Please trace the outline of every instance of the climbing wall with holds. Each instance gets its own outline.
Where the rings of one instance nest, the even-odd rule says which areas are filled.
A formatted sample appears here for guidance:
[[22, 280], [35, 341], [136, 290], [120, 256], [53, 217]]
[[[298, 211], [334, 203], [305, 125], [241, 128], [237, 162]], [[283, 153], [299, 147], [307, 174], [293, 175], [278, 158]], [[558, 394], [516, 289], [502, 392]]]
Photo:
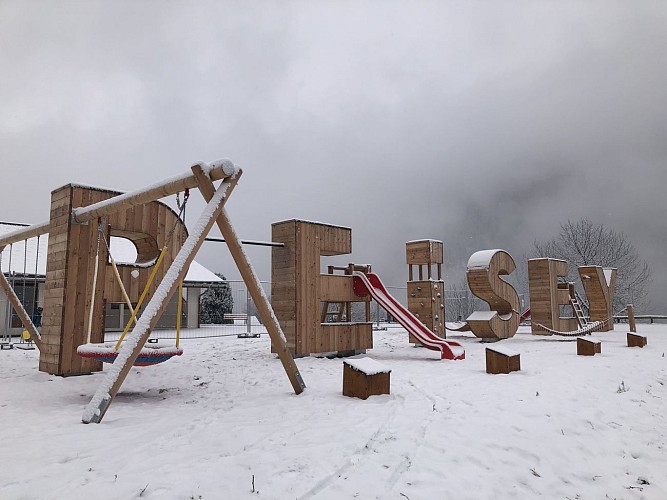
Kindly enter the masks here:
[[[407, 284], [408, 302], [408, 310], [425, 324], [427, 328], [440, 338], [446, 338], [444, 305], [445, 301], [444, 283], [442, 279], [443, 245], [441, 241], [427, 239], [406, 242], [406, 261], [409, 267], [409, 280]], [[418, 343], [417, 339], [410, 335], [410, 343]], [[417, 276], [413, 271], [413, 266], [417, 266]]]

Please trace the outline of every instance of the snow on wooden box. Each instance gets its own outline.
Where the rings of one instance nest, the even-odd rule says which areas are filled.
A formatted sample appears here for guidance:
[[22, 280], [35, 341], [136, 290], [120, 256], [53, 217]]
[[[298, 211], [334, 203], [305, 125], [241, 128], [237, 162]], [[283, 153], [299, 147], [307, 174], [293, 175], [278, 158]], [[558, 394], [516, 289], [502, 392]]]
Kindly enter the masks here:
[[507, 374], [513, 371], [520, 371], [520, 354], [502, 346], [498, 346], [496, 347], [490, 347], [486, 348], [486, 372], [490, 374]]
[[391, 370], [375, 360], [366, 357], [366, 358], [353, 359], [345, 360], [343, 364], [343, 396], [356, 397], [364, 400], [373, 395], [390, 394], [390, 376]]
[[638, 347], [642, 348], [647, 345], [647, 337], [639, 334], [627, 332], [627, 343], [628, 347]]
[[579, 337], [577, 340], [577, 355], [592, 356], [598, 353], [601, 353], [601, 341], [595, 339]]

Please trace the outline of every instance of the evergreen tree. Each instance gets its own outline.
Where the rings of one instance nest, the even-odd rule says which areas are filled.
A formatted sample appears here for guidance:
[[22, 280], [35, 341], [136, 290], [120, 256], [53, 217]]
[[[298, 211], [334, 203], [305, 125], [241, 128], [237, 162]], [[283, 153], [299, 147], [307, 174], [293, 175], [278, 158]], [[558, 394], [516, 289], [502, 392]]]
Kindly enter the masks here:
[[224, 319], [224, 315], [233, 311], [233, 298], [230, 285], [222, 274], [216, 273], [223, 281], [208, 288], [200, 297], [200, 320], [201, 324], [217, 324], [230, 323], [233, 321]]

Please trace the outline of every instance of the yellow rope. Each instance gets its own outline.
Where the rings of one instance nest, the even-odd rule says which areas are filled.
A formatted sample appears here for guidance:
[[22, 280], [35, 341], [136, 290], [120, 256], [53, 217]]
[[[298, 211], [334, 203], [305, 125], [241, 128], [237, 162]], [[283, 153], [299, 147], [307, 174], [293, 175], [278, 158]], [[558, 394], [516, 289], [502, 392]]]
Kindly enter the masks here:
[[133, 313], [115, 347], [116, 352], [119, 349], [121, 344], [129, 330], [132, 323], [135, 319], [138, 312], [146, 296], [163, 258], [167, 251], [166, 245], [162, 250], [154, 267], [149, 277], [146, 285], [140, 297], [136, 307]]
[[[134, 314], [134, 309], [132, 305], [123, 283], [121, 278], [116, 264], [113, 258], [111, 256], [111, 262], [113, 270], [121, 291], [126, 304], [130, 310], [131, 314]], [[134, 323], [138, 322], [137, 321], [135, 316]]]
[[180, 280], [178, 290], [177, 307], [176, 330], [176, 348], [179, 348], [180, 334], [181, 321], [182, 303], [182, 288], [183, 284]]

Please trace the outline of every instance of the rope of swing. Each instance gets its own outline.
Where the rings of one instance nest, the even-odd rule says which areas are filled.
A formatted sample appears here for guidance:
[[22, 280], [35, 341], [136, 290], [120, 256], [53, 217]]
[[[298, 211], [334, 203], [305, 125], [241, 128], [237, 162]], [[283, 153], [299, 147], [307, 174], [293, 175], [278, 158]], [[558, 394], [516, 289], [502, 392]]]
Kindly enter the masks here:
[[[168, 249], [167, 242], [172, 238], [179, 221], [184, 220], [184, 216], [186, 204], [189, 197], [189, 188], [184, 191], [184, 201], [181, 203], [177, 193], [177, 204], [179, 208], [179, 213], [177, 219], [166, 237], [162, 250], [150, 274], [147, 282], [134, 310], [121, 335], [115, 346], [115, 350], [118, 351], [133, 322], [136, 322], [136, 317], [146, 297], [159, 268]], [[180, 342], [180, 317], [182, 290], [182, 280], [179, 284], [178, 311], [176, 322], [176, 347], [178, 347]]]

